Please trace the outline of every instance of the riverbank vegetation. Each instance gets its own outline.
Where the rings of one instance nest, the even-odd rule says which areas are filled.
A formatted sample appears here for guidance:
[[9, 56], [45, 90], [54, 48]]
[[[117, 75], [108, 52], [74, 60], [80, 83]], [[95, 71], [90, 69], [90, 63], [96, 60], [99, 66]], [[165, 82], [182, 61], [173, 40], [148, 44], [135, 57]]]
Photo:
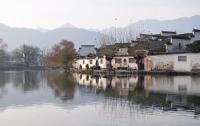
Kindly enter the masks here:
[[15, 49], [11, 50], [8, 50], [7, 47], [8, 47], [6, 43], [4, 43], [3, 39], [0, 39], [0, 70], [21, 69], [33, 69], [49, 67], [50, 68], [61, 68], [66, 70], [70, 70], [68, 69], [72, 68], [72, 64], [74, 61], [76, 55], [76, 51], [73, 42], [67, 40], [63, 40], [57, 44], [54, 45], [52, 49], [48, 50], [49, 49], [41, 49], [40, 47], [24, 44], [25, 45], [21, 45]]
[[194, 41], [193, 43], [187, 45], [186, 47], [187, 51], [192, 52], [200, 52], [200, 40], [196, 40], [198, 41]]

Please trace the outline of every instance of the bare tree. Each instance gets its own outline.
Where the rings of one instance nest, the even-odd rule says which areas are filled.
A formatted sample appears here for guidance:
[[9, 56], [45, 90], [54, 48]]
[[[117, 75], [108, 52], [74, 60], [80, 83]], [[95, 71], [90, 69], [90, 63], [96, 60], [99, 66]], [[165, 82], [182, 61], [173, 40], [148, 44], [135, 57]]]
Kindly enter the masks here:
[[40, 49], [37, 47], [26, 45], [22, 45], [21, 47], [14, 50], [13, 52], [15, 59], [19, 61], [24, 62], [24, 64], [28, 67], [31, 65], [36, 65], [40, 54]]

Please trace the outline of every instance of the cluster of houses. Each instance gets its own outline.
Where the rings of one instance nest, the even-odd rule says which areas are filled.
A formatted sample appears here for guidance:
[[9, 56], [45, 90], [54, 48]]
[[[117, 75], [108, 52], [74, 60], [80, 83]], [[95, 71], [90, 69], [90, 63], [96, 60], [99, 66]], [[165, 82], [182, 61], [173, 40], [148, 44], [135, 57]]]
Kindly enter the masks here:
[[176, 31], [163, 31], [159, 34], [142, 34], [135, 40], [129, 43], [115, 43], [111, 45], [105, 45], [96, 49], [94, 45], [83, 45], [79, 48], [77, 58], [74, 64], [74, 68], [81, 70], [90, 69], [98, 67], [100, 69], [108, 69], [111, 65], [113, 69], [124, 69], [141, 70], [150, 71], [155, 70], [159, 71], [159, 70], [182, 71], [196, 71], [200, 70], [200, 53], [192, 53], [186, 51], [186, 45], [190, 44], [197, 40], [200, 40], [200, 29], [193, 29], [192, 33], [177, 34]]

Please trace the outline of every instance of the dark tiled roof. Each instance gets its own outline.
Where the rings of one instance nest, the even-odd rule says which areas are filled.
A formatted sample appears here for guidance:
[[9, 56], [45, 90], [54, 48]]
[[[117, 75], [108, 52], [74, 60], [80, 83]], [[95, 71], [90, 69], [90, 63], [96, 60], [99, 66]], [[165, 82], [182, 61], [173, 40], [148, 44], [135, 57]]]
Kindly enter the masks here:
[[95, 47], [95, 45], [81, 45], [81, 47]]
[[135, 41], [133, 40], [130, 42], [134, 43], [145, 42], [147, 41]]
[[96, 54], [96, 50], [94, 45], [82, 45], [81, 48], [79, 48], [78, 52], [80, 56], [87, 56], [91, 54], [95, 55]]
[[200, 32], [200, 29], [193, 29], [193, 32]]
[[115, 45], [104, 45], [98, 49], [97, 54], [98, 56], [109, 55], [113, 55], [115, 52], [117, 48]]
[[193, 37], [194, 37], [194, 34], [192, 33], [185, 33], [183, 34], [177, 34], [180, 36]]
[[166, 52], [166, 45], [165, 47], [166, 43], [164, 42], [158, 41], [154, 41], [152, 42], [140, 42], [135, 45], [135, 46], [130, 48], [129, 51], [130, 54], [134, 54], [137, 50], [146, 50], [150, 52], [148, 53], [161, 52]]
[[127, 48], [131, 46], [131, 43], [115, 43], [115, 46], [119, 48]]
[[140, 36], [153, 36], [153, 34], [140, 34]]
[[173, 38], [171, 39], [177, 39], [190, 40], [191, 38], [187, 35], [175, 35], [171, 37]]
[[176, 34], [176, 31], [162, 31], [162, 33], [175, 34]]

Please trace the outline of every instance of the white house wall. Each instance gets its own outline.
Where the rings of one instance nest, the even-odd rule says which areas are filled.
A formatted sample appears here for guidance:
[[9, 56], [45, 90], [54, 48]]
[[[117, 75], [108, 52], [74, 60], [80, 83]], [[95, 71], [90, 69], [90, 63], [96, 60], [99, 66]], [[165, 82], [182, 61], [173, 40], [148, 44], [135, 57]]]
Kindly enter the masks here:
[[[107, 61], [105, 56], [103, 57], [98, 58], [98, 62], [101, 69], [106, 69], [107, 67]], [[101, 61], [102, 61], [102, 62], [101, 63]]]
[[200, 32], [195, 32], [194, 34], [195, 38], [194, 36], [193, 41], [200, 40]]
[[[116, 69], [120, 67], [124, 67], [134, 69], [138, 69], [138, 67], [136, 63], [137, 62], [129, 63], [129, 58], [135, 58], [133, 57], [129, 56], [131, 57], [115, 57], [113, 58], [111, 63], [113, 68]], [[121, 63], [117, 63], [116, 64], [115, 59], [121, 59]], [[126, 63], [124, 62], [125, 58], [127, 62]]]
[[[86, 69], [87, 69], [87, 64], [89, 68], [90, 68], [94, 66], [96, 66], [96, 61], [98, 61], [100, 68], [104, 69], [107, 68], [107, 62], [105, 58], [106, 57], [99, 58], [97, 57], [92, 59], [90, 58], [77, 59], [73, 65], [76, 69], [80, 69], [80, 67], [81, 65], [83, 70]], [[90, 63], [90, 60], [92, 60], [92, 63]]]
[[191, 62], [192, 70], [200, 70], [200, 53], [195, 54], [191, 55]]
[[[200, 53], [195, 54], [191, 53], [185, 53], [181, 54], [174, 54], [158, 55], [148, 56], [148, 58], [152, 63], [151, 69], [154, 70], [166, 70], [183, 71], [200, 70]], [[185, 61], [178, 61], [178, 57], [181, 56], [186, 56], [187, 58], [187, 60]]]
[[[175, 54], [174, 56], [173, 54], [174, 60], [174, 70], [177, 71], [191, 71], [192, 67], [191, 66], [191, 54]], [[187, 61], [183, 61], [183, 62], [178, 61], [178, 56], [187, 56]]]
[[[96, 65], [96, 59], [79, 59], [77, 60], [78, 64], [79, 65], [77, 65], [79, 69], [81, 65], [82, 67], [82, 69], [87, 69], [87, 64], [90, 69], [91, 67]], [[92, 60], [92, 63], [90, 63], [90, 60]]]
[[193, 42], [191, 40], [183, 39], [172, 39], [172, 49], [175, 50], [179, 49], [179, 42], [181, 45], [182, 49], [185, 49], [187, 44], [191, 44]]

